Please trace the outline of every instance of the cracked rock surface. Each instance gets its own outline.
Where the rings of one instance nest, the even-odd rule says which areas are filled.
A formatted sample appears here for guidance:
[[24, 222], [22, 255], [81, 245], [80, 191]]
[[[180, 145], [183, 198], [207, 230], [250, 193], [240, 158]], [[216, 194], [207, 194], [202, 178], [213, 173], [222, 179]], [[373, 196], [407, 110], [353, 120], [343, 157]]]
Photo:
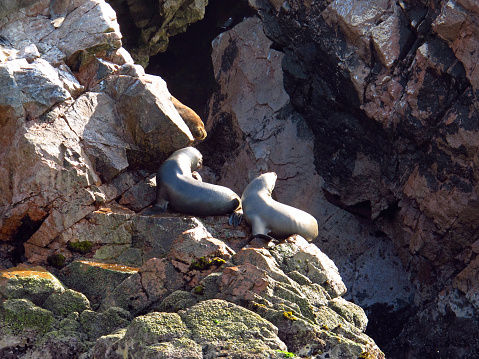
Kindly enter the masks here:
[[[127, 353], [130, 358], [173, 357], [215, 358], [221, 356], [232, 358], [281, 358], [295, 354], [301, 357], [315, 357], [328, 356], [354, 359], [362, 355], [374, 358], [384, 358], [383, 354], [371, 338], [364, 334], [368, 321], [363, 309], [343, 298], [346, 288], [333, 262], [313, 244], [298, 236], [294, 236], [275, 246], [267, 246], [259, 240], [236, 251], [228, 246], [228, 242], [212, 237], [204, 227], [198, 226], [183, 232], [162, 258], [153, 257], [139, 267], [96, 261], [91, 259], [75, 260], [60, 270], [51, 268], [56, 275], [42, 267], [23, 265], [0, 271], [0, 318], [2, 337], [0, 348], [1, 354], [15, 353], [22, 358], [66, 355], [84, 358], [118, 358]], [[175, 218], [162, 217], [163, 222], [175, 222]], [[148, 244], [135, 246], [147, 252]], [[142, 220], [142, 216], [134, 215], [130, 221]], [[27, 346], [20, 344], [29, 341]]]
[[[281, 201], [293, 204], [315, 215], [321, 229], [317, 243], [336, 263], [356, 302], [370, 308], [371, 315], [376, 305], [378, 318], [385, 319], [390, 308], [399, 318], [395, 341], [384, 340], [389, 356], [401, 357], [407, 353], [414, 357], [435, 356], [436, 349], [448, 357], [477, 357], [479, 344], [475, 338], [478, 331], [476, 290], [477, 256], [477, 173], [477, 65], [478, 6], [469, 1], [396, 2], [387, 0], [367, 1], [295, 1], [249, 0], [250, 5], [257, 10], [258, 18], [250, 18], [215, 39], [212, 58], [220, 87], [209, 103], [208, 130], [227, 140], [220, 144], [206, 141], [204, 151], [215, 158], [213, 169], [220, 174], [218, 181], [241, 192], [250, 179], [263, 170], [279, 172], [276, 196]], [[266, 92], [269, 106], [265, 106], [263, 84], [279, 81]], [[461, 332], [464, 340], [447, 339], [450, 332]], [[427, 334], [432, 322], [437, 324], [436, 334]], [[382, 327], [376, 331], [379, 336], [390, 329]], [[280, 67], [274, 63], [275, 56], [281, 59]], [[414, 312], [421, 318], [418, 325]], [[468, 323], [463, 330], [460, 322]]]

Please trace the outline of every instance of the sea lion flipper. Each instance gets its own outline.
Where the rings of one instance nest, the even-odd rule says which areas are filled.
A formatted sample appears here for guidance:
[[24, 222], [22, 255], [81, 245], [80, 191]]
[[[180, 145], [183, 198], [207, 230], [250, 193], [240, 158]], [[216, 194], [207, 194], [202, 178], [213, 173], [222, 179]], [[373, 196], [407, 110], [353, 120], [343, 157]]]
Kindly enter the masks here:
[[159, 193], [155, 206], [157, 209], [157, 211], [161, 211], [161, 213], [166, 212], [168, 205], [169, 201], [165, 198], [164, 191], [163, 192], [161, 188], [159, 192]]
[[165, 188], [166, 187], [160, 186], [157, 193], [157, 199], [155, 204], [154, 207], [156, 207], [156, 212], [158, 213], [162, 213], [166, 212], [168, 206], [169, 200], [168, 194]]
[[253, 236], [260, 235], [267, 235], [270, 231], [265, 225], [264, 221], [258, 216], [251, 219], [252, 234]]
[[259, 234], [254, 234], [249, 237], [248, 239], [248, 243], [252, 241], [254, 238], [258, 238], [269, 242], [272, 241], [276, 241], [276, 239], [275, 238], [270, 236], [266, 234], [262, 234], [258, 233]]
[[154, 215], [157, 214], [161, 214], [165, 212], [166, 211], [162, 208], [155, 205], [154, 205], [147, 208], [141, 212], [141, 215], [148, 216]]
[[161, 199], [160, 201], [159, 199], [155, 205], [157, 212], [160, 213], [166, 212], [168, 204], [168, 201], [164, 199]]
[[243, 218], [243, 214], [242, 210], [237, 210], [230, 215], [229, 220], [229, 224], [235, 226], [235, 227], [240, 225], [242, 222]]

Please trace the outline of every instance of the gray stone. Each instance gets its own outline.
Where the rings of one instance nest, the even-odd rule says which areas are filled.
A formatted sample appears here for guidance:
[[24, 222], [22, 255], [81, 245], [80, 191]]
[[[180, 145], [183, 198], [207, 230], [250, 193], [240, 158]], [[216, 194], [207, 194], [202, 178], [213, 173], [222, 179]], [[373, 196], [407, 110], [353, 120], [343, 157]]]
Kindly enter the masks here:
[[98, 313], [90, 310], [86, 310], [81, 313], [79, 320], [83, 330], [88, 336], [89, 340], [94, 341], [100, 337], [106, 335], [108, 335], [120, 329], [128, 326], [132, 318], [129, 312], [120, 308], [112, 307], [102, 313]]
[[90, 303], [87, 297], [83, 294], [70, 289], [68, 289], [60, 293], [52, 293], [45, 301], [43, 305], [45, 309], [49, 310], [58, 316], [67, 316], [72, 313], [75, 312], [81, 313], [85, 310], [90, 309]]
[[59, 276], [63, 282], [70, 288], [84, 294], [91, 301], [96, 304], [104, 298], [122, 282], [127, 278], [136, 273], [138, 269], [131, 267], [119, 265], [88, 261], [75, 261], [70, 264], [61, 270]]

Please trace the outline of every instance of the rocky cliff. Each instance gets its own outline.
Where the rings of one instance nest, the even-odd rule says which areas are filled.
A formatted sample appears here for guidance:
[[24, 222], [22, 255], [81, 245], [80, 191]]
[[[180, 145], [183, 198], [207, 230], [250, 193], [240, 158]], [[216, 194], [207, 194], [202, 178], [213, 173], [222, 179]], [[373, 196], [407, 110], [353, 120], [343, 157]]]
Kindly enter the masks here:
[[[236, 228], [228, 225], [227, 217], [196, 218], [170, 212], [163, 215], [147, 215], [142, 211], [155, 201], [155, 173], [159, 165], [175, 150], [205, 139], [205, 129], [195, 112], [172, 97], [163, 78], [145, 73], [122, 46], [122, 38], [114, 9], [103, 0], [73, 0], [62, 23], [55, 22], [50, 12], [50, 0], [15, 2], [0, 17], [1, 52], [0, 77], [3, 85], [0, 94], [0, 239], [1, 243], [0, 294], [0, 357], [5, 358], [217, 358], [269, 358], [302, 357], [383, 358], [384, 354], [365, 332], [368, 320], [362, 308], [342, 298], [347, 289], [334, 262], [315, 245], [296, 235], [276, 245], [258, 240], [248, 241], [250, 230], [246, 224]], [[190, 13], [198, 3], [168, 2], [168, 6]], [[173, 15], [161, 10], [160, 17], [164, 22], [177, 23]], [[164, 40], [158, 27], [154, 36], [155, 44]], [[142, 22], [143, 16], [135, 9], [137, 24]]]
[[[276, 191], [279, 198], [306, 209], [318, 218], [322, 231], [316, 244], [335, 260], [350, 290], [350, 298], [365, 308], [378, 326], [370, 328], [390, 357], [477, 357], [476, 249], [477, 205], [477, 91], [478, 5], [469, 1], [394, 2], [390, 1], [258, 1], [249, 1], [259, 16], [246, 20], [214, 40], [212, 54], [215, 78], [220, 86], [209, 101], [207, 130], [222, 138], [229, 134], [226, 146], [206, 140], [205, 151], [211, 149], [210, 156], [216, 156], [215, 171], [220, 173], [220, 182], [241, 190], [250, 179], [265, 169], [278, 172], [280, 180]], [[395, 324], [395, 328], [381, 326], [379, 318]]]
[[[373, 358], [391, 357], [474, 358], [479, 352], [476, 289], [476, 232], [477, 180], [476, 172], [478, 7], [473, 1], [275, 1], [271, 0], [225, 1], [130, 1], [72, 0], [63, 24], [53, 26], [48, 0], [12, 2], [16, 10], [1, 12], [0, 80], [0, 241], [1, 357], [164, 358], [266, 357]], [[172, 213], [146, 216], [142, 211], [155, 200], [155, 170], [172, 151], [193, 144], [205, 155], [204, 180], [228, 186], [240, 194], [251, 179], [265, 171], [277, 171], [276, 199], [312, 213], [320, 223], [320, 235], [311, 245], [296, 235], [277, 245], [254, 241], [248, 244], [249, 226], [230, 227], [226, 217], [194, 218]], [[173, 98], [168, 90], [202, 115], [208, 135], [202, 143], [204, 128], [188, 118], [197, 114]]]
[[[476, 177], [477, 69], [478, 6], [472, 1], [356, 1], [266, 1], [248, 1], [257, 14], [216, 37], [212, 46], [213, 75], [219, 86], [208, 101], [206, 121], [210, 136], [200, 147], [208, 156], [220, 183], [241, 191], [249, 180], [262, 171], [272, 170], [280, 174], [276, 192], [278, 198], [310, 211], [320, 221], [321, 233], [316, 244], [336, 262], [349, 290], [348, 298], [365, 308], [371, 320], [368, 330], [391, 357], [476, 357], [478, 348], [475, 293], [477, 181]], [[228, 14], [234, 19], [243, 18], [244, 10]], [[187, 47], [178, 45], [174, 52]]]

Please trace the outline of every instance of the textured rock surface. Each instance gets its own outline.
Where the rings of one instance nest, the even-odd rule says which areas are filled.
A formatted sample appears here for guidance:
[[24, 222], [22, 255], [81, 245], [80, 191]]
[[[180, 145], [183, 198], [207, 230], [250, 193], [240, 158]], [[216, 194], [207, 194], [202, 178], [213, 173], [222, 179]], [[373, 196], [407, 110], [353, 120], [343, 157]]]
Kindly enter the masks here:
[[65, 288], [61, 282], [44, 268], [39, 266], [33, 267], [22, 265], [1, 271], [0, 272], [0, 294], [3, 298], [1, 299], [27, 299], [38, 305], [42, 305], [50, 296], [56, 293], [58, 294], [64, 291]]
[[159, 52], [165, 51], [168, 45], [170, 37], [187, 30], [188, 25], [197, 21], [203, 19], [208, 0], [195, 0], [191, 1], [179, 0], [159, 1], [151, 3], [145, 0], [136, 1], [116, 0], [110, 0], [109, 3], [115, 8], [119, 15], [123, 20], [121, 24], [126, 39], [127, 45], [136, 61], [144, 66], [148, 65], [149, 57]]
[[[0, 308], [0, 326], [3, 335], [0, 344], [1, 354], [20, 353], [24, 357], [69, 355], [74, 356], [116, 358], [123, 352], [134, 358], [151, 357], [164, 358], [182, 356], [199, 358], [232, 357], [250, 357], [281, 358], [290, 352], [300, 356], [329, 355], [333, 357], [356, 358], [361, 355], [373, 358], [385, 358], [373, 340], [364, 334], [367, 323], [366, 315], [360, 307], [341, 298], [346, 289], [334, 263], [313, 244], [298, 236], [291, 237], [283, 243], [270, 247], [258, 240], [236, 252], [224, 241], [214, 238], [204, 227], [198, 226], [179, 233], [171, 246], [165, 246], [163, 258], [151, 258], [138, 269], [123, 265], [88, 261], [74, 261], [56, 273], [65, 286], [52, 274], [42, 267], [22, 267], [1, 271], [0, 292], [5, 299]], [[132, 215], [130, 221], [142, 221], [144, 216]], [[137, 243], [136, 248], [149, 248], [148, 243]], [[178, 221], [173, 217], [163, 219], [164, 223]], [[26, 347], [21, 344], [30, 339], [30, 345]]]
[[[395, 307], [400, 318], [403, 308], [419, 312], [419, 325], [414, 317], [401, 319], [395, 335], [403, 332], [395, 342], [384, 341], [392, 357], [414, 356], [436, 356], [438, 347], [443, 356], [475, 357], [479, 349], [475, 334], [479, 326], [475, 316], [476, 261], [477, 195], [477, 89], [477, 6], [469, 1], [396, 2], [388, 1], [334, 1], [308, 2], [253, 0], [249, 3], [257, 9], [265, 33], [271, 42], [263, 53], [251, 44], [261, 37], [261, 31], [239, 31], [258, 20], [248, 20], [216, 39], [213, 57], [219, 90], [210, 103], [207, 127], [210, 133], [228, 140], [212, 169], [221, 174], [218, 182], [232, 186], [240, 193], [247, 178], [246, 169], [260, 168], [257, 139], [264, 134], [261, 153], [267, 170], [283, 171], [284, 166], [272, 157], [289, 146], [281, 130], [272, 133], [267, 130], [287, 123], [287, 115], [279, 118], [273, 110], [264, 116], [265, 103], [276, 104], [272, 97], [263, 102], [261, 85], [280, 72], [262, 66], [276, 55], [281, 57], [282, 81], [291, 112], [304, 123], [310, 138], [311, 158], [306, 169], [300, 159], [295, 159], [288, 172], [278, 175], [293, 184], [296, 174], [310, 169], [309, 183], [282, 190], [279, 180], [277, 196], [285, 202], [308, 198], [308, 202], [300, 205], [315, 215], [327, 234], [318, 245], [333, 258], [351, 284], [352, 296], [359, 303], [373, 307], [378, 304]], [[368, 281], [377, 277], [383, 284], [377, 293], [370, 292]], [[260, 71], [244, 75], [243, 62]], [[445, 333], [460, 333], [469, 339], [457, 341]], [[301, 186], [317, 189], [310, 195], [303, 195]], [[391, 291], [383, 281], [384, 277], [395, 281]], [[280, 85], [267, 93], [272, 96], [282, 91]], [[436, 335], [427, 334], [431, 325], [437, 325]], [[361, 220], [361, 225], [341, 209], [354, 214]], [[355, 241], [345, 235], [353, 227]], [[410, 284], [401, 268], [401, 264], [409, 272]], [[262, 73], [261, 80], [254, 82], [254, 75]], [[258, 53], [243, 60], [253, 49]], [[338, 225], [342, 234], [335, 236]], [[287, 133], [304, 133], [298, 129]], [[268, 51], [272, 47], [283, 52]]]
[[[367, 307], [380, 303], [386, 303], [396, 309], [413, 304], [414, 292], [391, 241], [387, 238], [375, 235], [352, 214], [327, 202], [332, 197], [323, 177], [319, 176], [315, 164], [315, 137], [302, 115], [293, 109], [290, 97], [283, 88], [284, 76], [283, 67], [290, 61], [282, 52], [272, 49], [272, 42], [265, 36], [262, 22], [256, 18], [249, 18], [231, 30], [222, 34], [214, 41], [212, 58], [215, 69], [215, 75], [220, 87], [210, 102], [207, 126], [210, 136], [200, 146], [208, 157], [215, 171], [221, 174], [219, 183], [230, 187], [241, 193], [250, 180], [265, 171], [274, 171], [279, 175], [275, 193], [279, 200], [312, 213], [318, 221], [320, 233], [317, 243], [336, 263], [349, 290], [347, 297], [353, 299], [355, 303]], [[357, 176], [373, 167], [374, 163], [367, 163], [357, 168]], [[219, 143], [216, 138], [227, 139]], [[300, 76], [299, 67], [295, 75]]]
[[106, 351], [112, 358], [121, 353], [136, 357], [149, 357], [160, 358], [177, 357], [200, 358], [230, 357], [259, 358], [282, 358], [281, 350], [287, 349], [285, 345], [277, 336], [277, 329], [270, 323], [251, 311], [227, 302], [218, 300], [208, 300], [200, 303], [184, 311], [177, 313], [162, 313], [154, 312], [134, 319], [122, 338], [106, 347], [100, 343], [94, 346], [93, 353], [101, 353]]
[[[96, 210], [102, 204], [120, 199], [123, 193], [145, 180], [150, 174], [136, 169], [140, 167], [154, 169], [173, 151], [191, 143], [195, 139], [173, 104], [165, 82], [157, 76], [146, 75], [141, 67], [133, 65], [131, 58], [121, 46], [121, 39], [115, 13], [109, 5], [102, 1], [78, 0], [72, 3], [71, 9], [61, 27], [54, 28], [47, 16], [49, 1], [41, 1], [0, 19], [2, 34], [14, 45], [14, 49], [1, 48], [5, 57], [0, 64], [0, 80], [3, 85], [0, 95], [0, 159], [0, 241], [12, 243], [12, 247], [25, 245], [25, 254], [30, 262], [43, 263], [53, 255], [71, 257], [71, 253], [65, 252], [65, 244], [74, 239], [68, 238], [73, 226]], [[125, 199], [127, 206], [138, 211], [150, 204], [155, 199], [147, 194], [149, 188], [141, 187], [137, 191], [139, 199]], [[105, 258], [115, 254], [105, 253]]]
[[[0, 6], [0, 266], [14, 268], [21, 261], [50, 264], [51, 274], [42, 269], [1, 273], [0, 357], [116, 357], [118, 353], [135, 347], [138, 355], [158, 357], [236, 355], [240, 350], [284, 357], [286, 350], [302, 356], [383, 357], [378, 347], [364, 332], [369, 321], [357, 303], [367, 308], [370, 315], [369, 334], [383, 343], [390, 357], [477, 357], [479, 335], [477, 286], [477, 61], [479, 9], [473, 1], [394, 2], [385, 0], [297, 2], [250, 0], [259, 17], [248, 18], [213, 41], [213, 60], [218, 88], [210, 103], [207, 142], [201, 148], [212, 171], [210, 177], [240, 193], [253, 176], [265, 171], [278, 172], [277, 199], [313, 213], [322, 230], [314, 246], [294, 237], [274, 247], [256, 240], [247, 247], [248, 227], [231, 228], [224, 217], [197, 219], [168, 213], [166, 216], [139, 216], [138, 213], [154, 201], [154, 176], [151, 174], [170, 152], [193, 141], [192, 132], [172, 101], [165, 82], [133, 65], [132, 57], [123, 49], [116, 14], [101, 0], [74, 0], [61, 27], [52, 26], [47, 1], [14, 1], [23, 10], [15, 12]], [[165, 48], [168, 38], [203, 16], [206, 2], [161, 1], [147, 12], [143, 1], [112, 1], [137, 40], [129, 43], [137, 59], [147, 63], [147, 56]], [[249, 320], [226, 333], [219, 314], [221, 306]], [[214, 307], [218, 313], [200, 314], [219, 331], [211, 332], [195, 315]], [[137, 335], [141, 328], [151, 331], [146, 343]], [[157, 323], [171, 323], [171, 330], [158, 331]]]

